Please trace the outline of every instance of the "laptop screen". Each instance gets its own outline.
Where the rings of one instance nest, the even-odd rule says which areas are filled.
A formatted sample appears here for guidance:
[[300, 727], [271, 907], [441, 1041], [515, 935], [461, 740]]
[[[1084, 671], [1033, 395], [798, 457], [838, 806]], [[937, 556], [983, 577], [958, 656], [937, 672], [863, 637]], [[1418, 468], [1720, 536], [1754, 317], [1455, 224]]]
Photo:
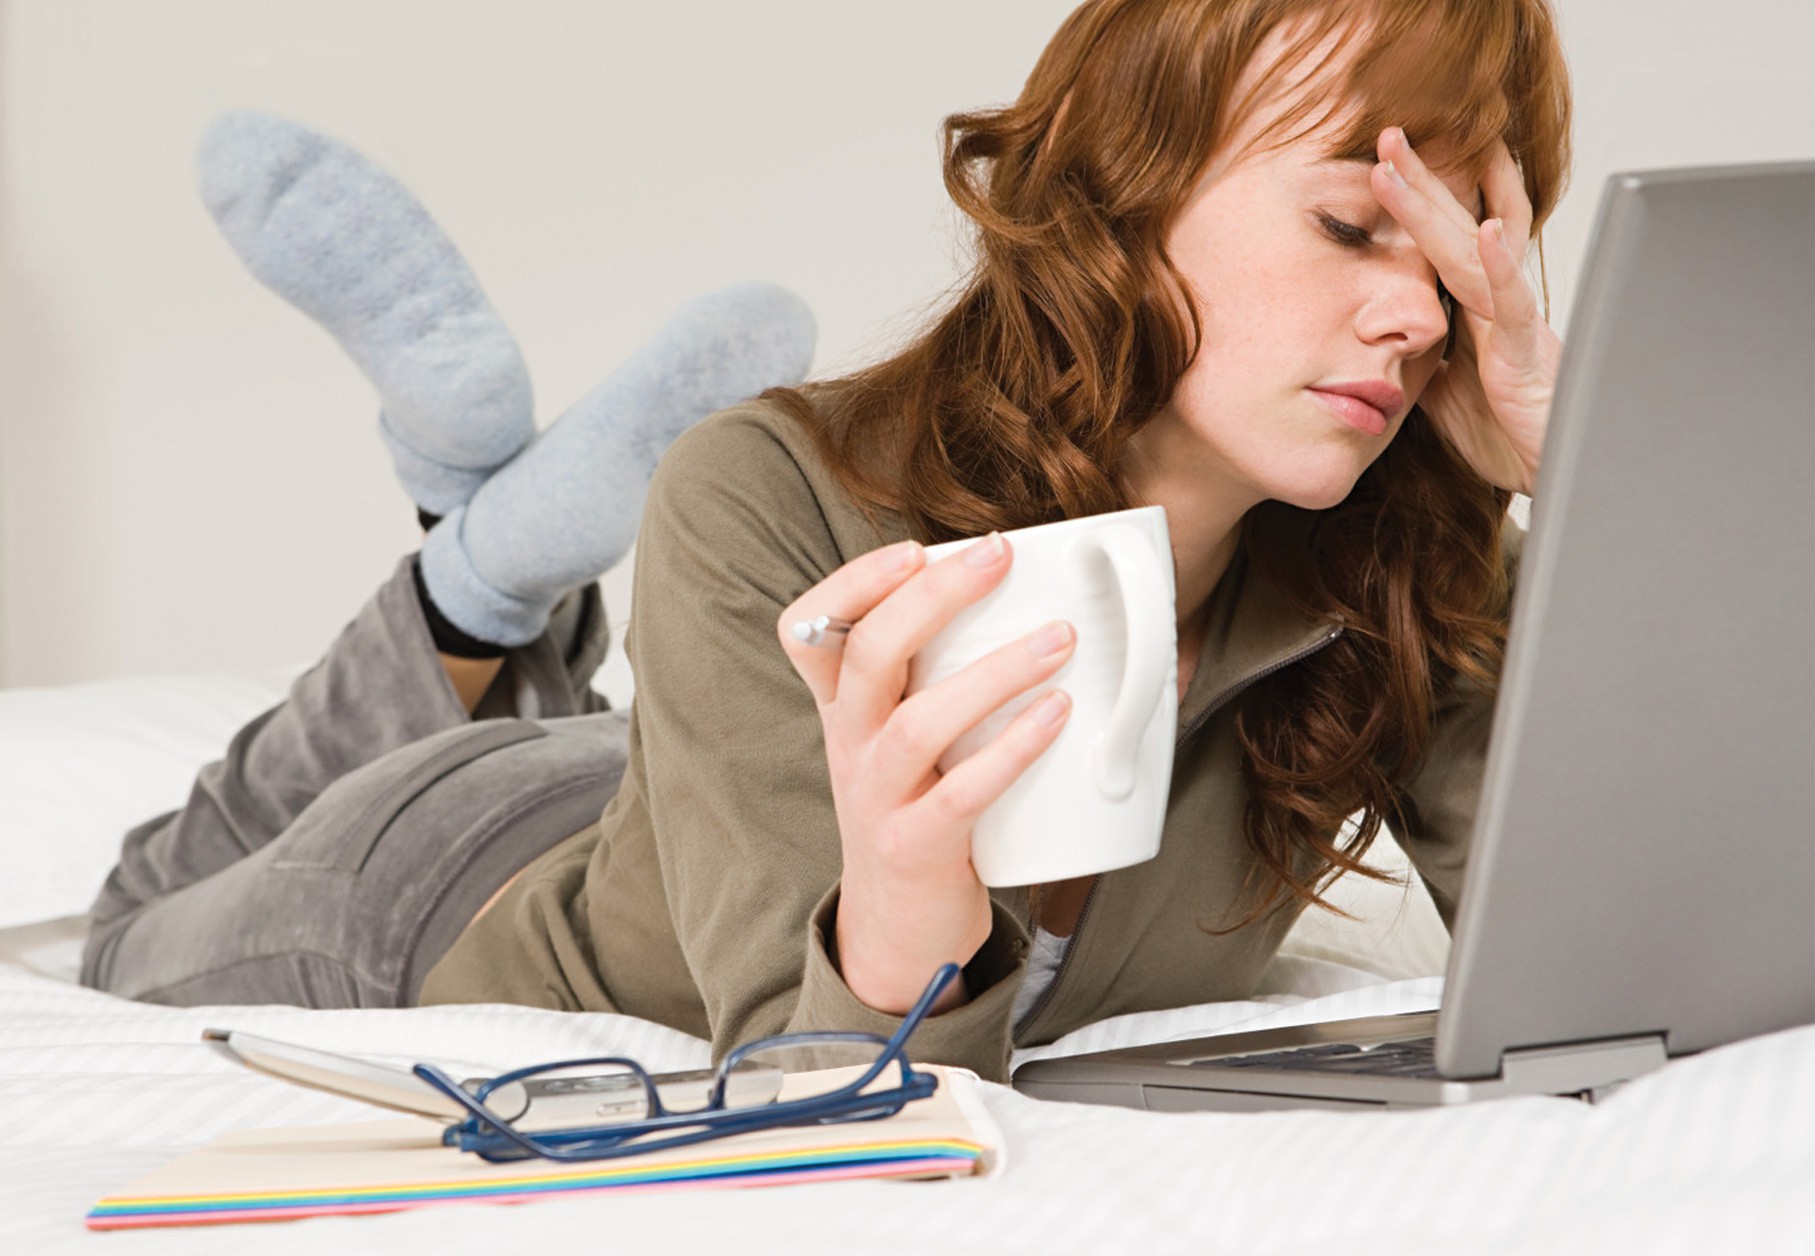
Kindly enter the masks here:
[[1515, 599], [1510, 640], [1438, 1034], [1437, 1066], [1448, 1076], [1492, 1075], [1505, 1048], [1663, 1033], [1673, 1055], [1815, 1019], [1815, 163], [1625, 174], [1610, 179], [1572, 319]]

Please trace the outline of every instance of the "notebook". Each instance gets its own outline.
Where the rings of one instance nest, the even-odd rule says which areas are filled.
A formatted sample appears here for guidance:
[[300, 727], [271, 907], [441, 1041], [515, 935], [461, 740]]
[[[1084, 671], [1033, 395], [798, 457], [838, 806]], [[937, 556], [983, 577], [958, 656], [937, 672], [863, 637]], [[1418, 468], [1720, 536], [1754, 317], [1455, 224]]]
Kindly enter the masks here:
[[307, 1216], [380, 1212], [453, 1204], [512, 1203], [589, 1193], [694, 1189], [872, 1178], [939, 1178], [989, 1173], [1002, 1165], [1002, 1137], [975, 1093], [973, 1076], [962, 1070], [916, 1064], [939, 1077], [939, 1089], [887, 1119], [760, 1130], [659, 1153], [574, 1163], [533, 1160], [493, 1163], [441, 1144], [442, 1127], [433, 1120], [407, 1117], [347, 1124], [232, 1132], [157, 1169], [98, 1202], [86, 1217], [87, 1228], [101, 1230], [296, 1219]]
[[1016, 1072], [1015, 1087], [1035, 1096], [1171, 1110], [1443, 1104], [1510, 1094], [1603, 1094], [1672, 1056], [1815, 1020], [1815, 407], [1815, 162], [1622, 173], [1606, 185], [1560, 373], [1518, 588], [1442, 1005], [1437, 1013], [1345, 1021], [1035, 1061]]

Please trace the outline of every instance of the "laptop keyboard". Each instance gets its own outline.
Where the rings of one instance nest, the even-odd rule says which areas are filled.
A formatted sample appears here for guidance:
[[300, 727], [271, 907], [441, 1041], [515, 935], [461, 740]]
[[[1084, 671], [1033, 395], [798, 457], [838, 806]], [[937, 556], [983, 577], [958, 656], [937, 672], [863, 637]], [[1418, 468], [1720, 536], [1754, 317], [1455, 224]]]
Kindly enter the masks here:
[[1299, 1049], [1189, 1061], [1194, 1066], [1225, 1068], [1260, 1068], [1274, 1070], [1332, 1072], [1352, 1074], [1435, 1078], [1439, 1076], [1434, 1064], [1434, 1037], [1367, 1046], [1345, 1043], [1324, 1044]]

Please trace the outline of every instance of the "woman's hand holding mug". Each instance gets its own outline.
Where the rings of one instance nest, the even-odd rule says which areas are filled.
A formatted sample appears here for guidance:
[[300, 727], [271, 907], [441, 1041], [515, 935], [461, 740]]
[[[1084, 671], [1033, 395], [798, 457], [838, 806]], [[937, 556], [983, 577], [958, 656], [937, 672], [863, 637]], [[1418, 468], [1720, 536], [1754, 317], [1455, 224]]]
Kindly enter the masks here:
[[[1071, 625], [1057, 620], [987, 654], [948, 678], [907, 696], [911, 659], [956, 616], [996, 588], [1011, 569], [1012, 550], [1000, 535], [990, 535], [929, 565], [924, 548], [910, 541], [876, 550], [842, 566], [784, 610], [777, 625], [782, 647], [814, 696], [821, 719], [844, 858], [836, 932], [841, 973], [855, 996], [877, 1010], [901, 1015], [912, 1005], [937, 965], [968, 962], [988, 938], [992, 921], [989, 895], [971, 864], [971, 832], [979, 816], [1053, 743], [1071, 710], [1068, 696], [1057, 690], [1032, 702], [987, 744], [942, 775], [937, 763], [959, 737], [1006, 703], [1050, 679], [1072, 655], [1076, 638]], [[795, 624], [822, 616], [852, 623], [841, 650], [807, 645], [792, 631]], [[950, 987], [935, 1012], [963, 1002], [963, 990]]]

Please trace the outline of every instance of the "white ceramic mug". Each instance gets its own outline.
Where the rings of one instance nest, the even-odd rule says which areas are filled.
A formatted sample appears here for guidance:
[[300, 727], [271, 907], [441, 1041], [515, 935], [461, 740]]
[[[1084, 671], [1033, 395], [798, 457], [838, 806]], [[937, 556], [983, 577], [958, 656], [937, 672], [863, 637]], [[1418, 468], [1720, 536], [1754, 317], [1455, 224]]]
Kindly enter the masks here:
[[[1177, 716], [1177, 657], [1174, 574], [1165, 511], [1156, 505], [1005, 532], [1014, 556], [1010, 572], [989, 596], [965, 609], [911, 661], [909, 693], [935, 684], [988, 653], [1058, 618], [1071, 622], [1078, 636], [1074, 654], [1049, 682], [1018, 696], [957, 740], [939, 763], [947, 772], [996, 736], [1016, 714], [1054, 687], [1072, 696], [1072, 713], [1053, 745], [981, 816], [972, 833], [972, 864], [987, 887], [1038, 884], [1129, 866], [1157, 855], [1169, 789]], [[928, 547], [929, 561], [967, 547], [970, 540]]]

